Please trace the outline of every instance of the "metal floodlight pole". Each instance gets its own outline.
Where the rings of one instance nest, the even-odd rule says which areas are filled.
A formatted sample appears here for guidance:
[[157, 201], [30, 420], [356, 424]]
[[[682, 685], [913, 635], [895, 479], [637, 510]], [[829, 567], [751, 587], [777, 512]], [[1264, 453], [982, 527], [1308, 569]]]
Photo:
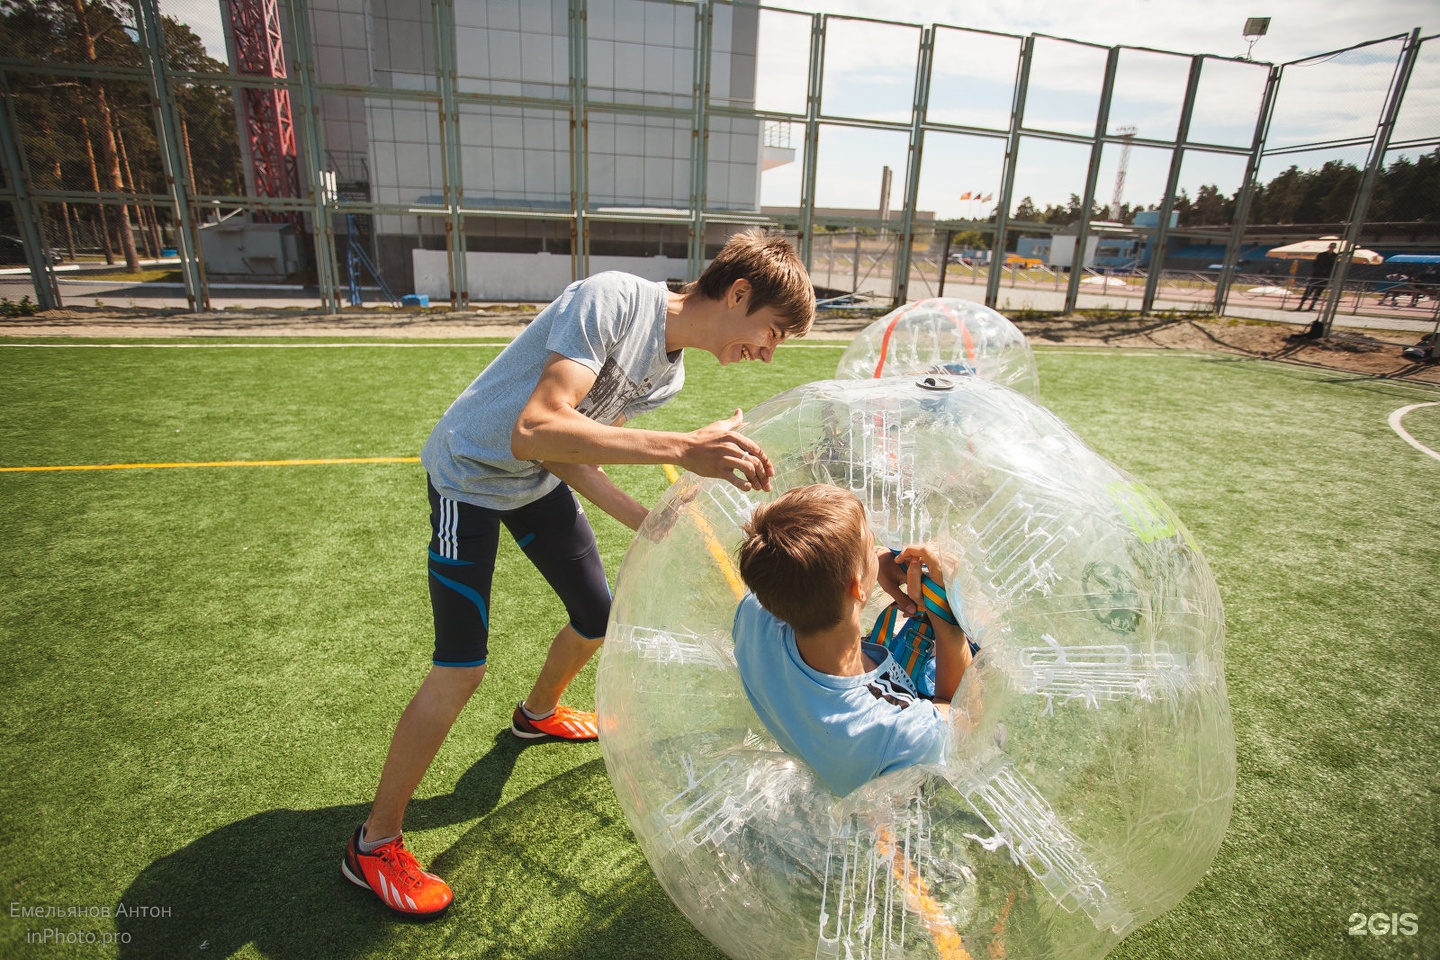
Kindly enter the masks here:
[[450, 281], [450, 302], [452, 309], [464, 309], [469, 303], [468, 278], [463, 213], [463, 171], [460, 146], [459, 111], [455, 95], [458, 69], [454, 0], [432, 0], [437, 88], [440, 95], [439, 129], [441, 144], [442, 199], [445, 207], [448, 273]]
[[1007, 143], [1004, 169], [1002, 175], [990, 264], [986, 287], [985, 304], [995, 310], [998, 299], [1004, 255], [1005, 237], [1007, 231], [1014, 186], [1025, 104], [1034, 52], [1034, 34], [1022, 38], [1016, 82], [1012, 103], [1011, 122]]
[[1324, 335], [1329, 336], [1339, 300], [1351, 266], [1351, 253], [1359, 244], [1360, 235], [1379, 174], [1384, 167], [1385, 156], [1420, 48], [1420, 28], [1415, 28], [1407, 39], [1397, 62], [1387, 100], [1376, 129], [1362, 180], [1355, 197], [1340, 251], [1340, 256], [1320, 318], [1324, 326]]
[[1204, 56], [1191, 57], [1191, 62], [1188, 81], [1175, 141], [1165, 193], [1162, 202], [1159, 218], [1150, 248], [1150, 260], [1140, 314], [1149, 314], [1153, 307], [1164, 263], [1165, 247], [1169, 233], [1169, 224], [1184, 158], [1185, 145], [1189, 138], [1189, 132], [1203, 66]]
[[1103, 149], [1109, 126], [1109, 118], [1120, 53], [1120, 47], [1111, 47], [1108, 51], [1100, 103], [1097, 112], [1095, 132], [1081, 207], [1081, 213], [1066, 291], [1063, 313], [1068, 314], [1074, 311], [1077, 304], [1090, 230], [1090, 221]]
[[1281, 72], [1278, 66], [1270, 66], [1248, 157], [1244, 178], [1233, 215], [1230, 235], [1221, 272], [1217, 280], [1213, 308], [1216, 316], [1223, 315], [1227, 306], [1229, 292], [1234, 279], [1250, 208], [1258, 181], [1259, 169], [1276, 100]]
[[146, 54], [150, 94], [154, 108], [158, 146], [172, 206], [178, 221], [175, 238], [189, 309], [193, 311], [209, 309], [210, 305], [199, 256], [197, 227], [189, 197], [190, 170], [179, 133], [180, 127], [176, 104], [169, 85], [169, 70], [159, 12], [155, 7], [155, 0], [135, 0], [137, 37]]
[[588, 182], [588, 61], [587, 57], [588, 29], [588, 12], [586, 0], [569, 0], [568, 42], [569, 60], [571, 195], [571, 245], [572, 279], [581, 279], [589, 274], [589, 228], [587, 215], [589, 203]]
[[713, 32], [713, 9], [711, 0], [699, 0], [695, 8], [694, 43], [694, 62], [691, 141], [690, 212], [691, 217], [687, 261], [687, 279], [698, 277], [703, 270], [705, 254], [708, 159], [708, 109], [711, 73], [711, 51]]
[[300, 84], [301, 115], [298, 128], [309, 188], [310, 210], [312, 221], [312, 241], [322, 308], [329, 314], [336, 314], [340, 310], [334, 229], [331, 206], [324, 187], [326, 180], [322, 161], [326, 154], [323, 127], [318, 97], [315, 90], [314, 42], [310, 27], [309, 0], [289, 0], [288, 5], [296, 70]]
[[895, 263], [894, 294], [894, 305], [907, 302], [914, 236], [915, 210], [917, 206], [923, 148], [925, 119], [928, 111], [928, 97], [933, 66], [934, 38], [934, 27], [922, 27], [919, 44], [915, 88], [912, 109], [912, 120], [907, 155], [906, 177], [899, 244]]
[[[804, 153], [798, 229], [798, 255], [808, 270], [812, 268], [813, 236], [819, 128], [823, 85], [824, 51], [826, 36], [826, 15], [817, 13], [812, 15], [804, 142]], [[856, 260], [858, 265], [858, 230]]]
[[30, 191], [28, 168], [16, 131], [17, 127], [10, 114], [14, 102], [9, 90], [8, 79], [0, 70], [0, 87], [5, 93], [0, 109], [0, 162], [5, 169], [11, 190], [11, 199], [36, 295], [37, 306], [42, 310], [58, 309], [61, 305], [58, 284], [44, 242], [43, 231], [35, 212]]

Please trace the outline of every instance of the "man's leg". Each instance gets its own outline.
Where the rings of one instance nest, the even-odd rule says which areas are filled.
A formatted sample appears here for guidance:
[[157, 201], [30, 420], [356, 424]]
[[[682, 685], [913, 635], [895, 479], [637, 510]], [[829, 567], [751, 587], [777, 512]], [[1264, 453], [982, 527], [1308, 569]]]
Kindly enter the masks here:
[[383, 767], [373, 806], [365, 824], [365, 836], [374, 840], [401, 834], [404, 813], [412, 796], [462, 710], [482, 681], [486, 667], [482, 666], [467, 668], [433, 666], [399, 720]]
[[342, 874], [353, 883], [376, 894], [390, 909], [406, 915], [429, 918], [443, 913], [453, 901], [453, 893], [443, 879], [426, 871], [408, 850], [401, 835], [403, 817], [408, 803], [460, 712], [480, 682], [485, 671], [484, 665], [470, 668], [433, 667], [401, 717], [391, 742], [370, 816], [349, 840], [342, 863]]
[[435, 629], [435, 646], [431, 669], [397, 723], [382, 771], [373, 806], [365, 823], [354, 832], [346, 849], [341, 871], [349, 881], [376, 894], [390, 908], [407, 915], [436, 916], [454, 901], [450, 887], [439, 877], [424, 870], [405, 846], [401, 833], [407, 805], [460, 713], [482, 681], [488, 652], [488, 609], [500, 520], [499, 514], [443, 497], [430, 485], [431, 525], [428, 577]]
[[537, 715], [544, 715], [555, 709], [565, 689], [601, 647], [604, 638], [585, 639], [568, 623], [555, 636], [550, 646], [544, 665], [524, 703], [525, 708]]
[[559, 705], [562, 692], [601, 647], [610, 612], [610, 591], [593, 532], [573, 492], [563, 484], [540, 501], [506, 516], [505, 523], [519, 545], [562, 601], [570, 621], [556, 633], [548, 651], [546, 661], [529, 695], [516, 708], [511, 731], [523, 738], [557, 737], [574, 740], [594, 739], [598, 735], [593, 713]]

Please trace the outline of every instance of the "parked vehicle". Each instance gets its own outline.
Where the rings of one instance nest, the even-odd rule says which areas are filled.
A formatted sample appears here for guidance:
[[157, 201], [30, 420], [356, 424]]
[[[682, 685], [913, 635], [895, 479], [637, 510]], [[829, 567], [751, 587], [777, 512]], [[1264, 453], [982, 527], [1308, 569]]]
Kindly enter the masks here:
[[[26, 265], [27, 261], [24, 243], [21, 239], [10, 236], [0, 235], [0, 265]], [[46, 251], [49, 261], [53, 264], [61, 263], [63, 259], [60, 255], [52, 250]]]

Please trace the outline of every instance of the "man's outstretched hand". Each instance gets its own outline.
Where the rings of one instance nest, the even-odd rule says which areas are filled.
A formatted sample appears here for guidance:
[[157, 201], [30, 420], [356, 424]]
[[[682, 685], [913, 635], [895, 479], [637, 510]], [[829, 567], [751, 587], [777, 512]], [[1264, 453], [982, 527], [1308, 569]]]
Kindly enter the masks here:
[[689, 433], [689, 449], [679, 465], [701, 476], [724, 479], [744, 491], [755, 490], [770, 491], [775, 468], [757, 443], [736, 430], [744, 420], [741, 410], [737, 409], [731, 417], [713, 423]]

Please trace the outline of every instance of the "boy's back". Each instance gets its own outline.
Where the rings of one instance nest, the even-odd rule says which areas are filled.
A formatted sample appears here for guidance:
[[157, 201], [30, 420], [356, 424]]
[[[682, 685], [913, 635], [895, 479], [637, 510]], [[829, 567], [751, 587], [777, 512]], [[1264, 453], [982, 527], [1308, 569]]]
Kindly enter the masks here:
[[865, 642], [861, 650], [878, 667], [868, 672], [850, 676], [831, 675], [811, 668], [800, 656], [793, 628], [766, 611], [752, 593], [740, 602], [732, 629], [736, 656], [747, 697], [766, 727], [786, 751], [805, 760], [837, 796], [844, 796], [867, 781], [898, 768], [942, 760], [948, 728], [933, 703], [919, 696], [905, 673], [883, 647]]

